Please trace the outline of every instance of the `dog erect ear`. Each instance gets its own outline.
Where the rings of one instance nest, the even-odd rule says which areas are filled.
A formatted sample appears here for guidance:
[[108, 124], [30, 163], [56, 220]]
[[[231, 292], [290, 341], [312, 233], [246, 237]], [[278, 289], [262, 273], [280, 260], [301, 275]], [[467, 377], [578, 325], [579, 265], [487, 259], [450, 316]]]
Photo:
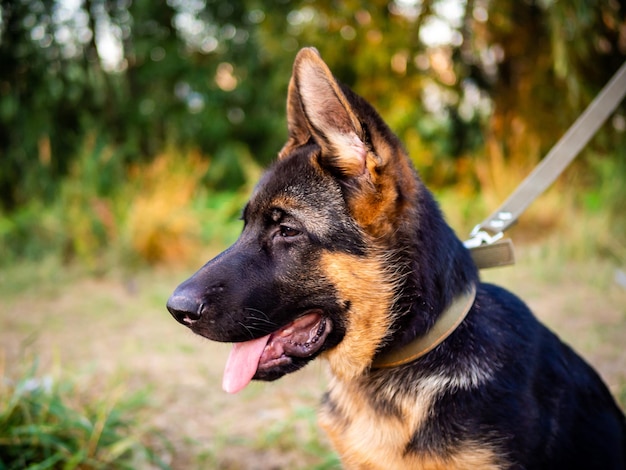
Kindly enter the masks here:
[[284, 157], [289, 154], [292, 150], [306, 143], [311, 136], [311, 133], [303, 111], [301, 102], [296, 87], [294, 77], [292, 77], [289, 82], [287, 104], [287, 120], [289, 137], [287, 142], [283, 147], [279, 153], [279, 159]]
[[297, 146], [305, 143], [312, 136], [322, 148], [323, 159], [322, 164], [331, 167], [344, 176], [359, 176], [365, 172], [368, 151], [363, 138], [363, 130], [360, 122], [328, 67], [314, 48], [303, 48], [296, 57], [288, 95], [288, 116], [289, 140], [281, 152], [281, 157]]

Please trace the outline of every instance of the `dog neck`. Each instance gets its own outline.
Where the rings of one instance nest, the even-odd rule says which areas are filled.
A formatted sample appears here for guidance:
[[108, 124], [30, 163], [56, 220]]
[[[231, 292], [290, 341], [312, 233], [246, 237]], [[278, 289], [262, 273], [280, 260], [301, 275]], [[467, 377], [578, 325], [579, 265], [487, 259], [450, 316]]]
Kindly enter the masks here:
[[377, 356], [372, 364], [372, 368], [377, 369], [397, 367], [412, 362], [425, 355], [441, 343], [452, 334], [465, 318], [474, 303], [476, 295], [476, 285], [472, 283], [470, 289], [463, 292], [452, 300], [451, 304], [440, 314], [433, 326], [426, 334], [419, 336], [409, 343], [398, 349], [395, 349]]

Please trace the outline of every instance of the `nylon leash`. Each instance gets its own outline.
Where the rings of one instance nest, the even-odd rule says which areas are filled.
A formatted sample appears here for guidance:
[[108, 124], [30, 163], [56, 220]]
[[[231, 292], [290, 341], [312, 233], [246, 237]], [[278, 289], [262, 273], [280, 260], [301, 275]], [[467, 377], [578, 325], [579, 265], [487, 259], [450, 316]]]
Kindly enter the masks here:
[[513, 225], [530, 204], [547, 189], [576, 157], [621, 102], [626, 94], [626, 61], [618, 70], [584, 111], [535, 168], [522, 182], [503, 204], [473, 229], [468, 240], [463, 243], [470, 250], [476, 264], [481, 269], [515, 263], [513, 245], [510, 239], [502, 239], [504, 232]]

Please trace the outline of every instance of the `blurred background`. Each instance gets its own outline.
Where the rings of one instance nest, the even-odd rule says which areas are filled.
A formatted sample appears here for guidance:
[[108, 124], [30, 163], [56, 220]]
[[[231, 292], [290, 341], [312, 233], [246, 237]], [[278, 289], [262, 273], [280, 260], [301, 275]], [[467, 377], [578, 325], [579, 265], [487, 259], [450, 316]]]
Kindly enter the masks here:
[[[622, 0], [403, 0], [389, 1], [223, 0], [0, 0], [0, 374], [0, 468], [145, 468], [335, 468], [338, 461], [315, 426], [315, 403], [326, 381], [323, 365], [315, 365], [276, 385], [253, 384], [241, 397], [225, 397], [218, 386], [227, 348], [199, 340], [170, 320], [163, 304], [176, 285], [236, 238], [241, 228], [239, 213], [263, 168], [273, 160], [286, 138], [285, 97], [293, 59], [300, 46], [316, 46], [337, 77], [371, 102], [405, 144], [421, 175], [440, 201], [449, 221], [461, 238], [508, 196], [562, 135], [626, 59], [626, 2]], [[511, 234], [518, 247], [518, 266], [486, 273], [485, 277], [505, 284], [528, 300], [539, 316], [578, 348], [598, 369], [623, 405], [626, 399], [626, 211], [626, 110], [622, 103], [560, 180], [526, 212]]]

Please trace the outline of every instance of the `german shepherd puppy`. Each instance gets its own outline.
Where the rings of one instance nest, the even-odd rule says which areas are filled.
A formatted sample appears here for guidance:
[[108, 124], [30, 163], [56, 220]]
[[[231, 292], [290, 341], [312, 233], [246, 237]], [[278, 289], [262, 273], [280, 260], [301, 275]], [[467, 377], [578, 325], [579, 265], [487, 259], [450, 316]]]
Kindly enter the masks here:
[[253, 379], [271, 381], [297, 370], [319, 356], [328, 361], [332, 377], [318, 419], [349, 469], [625, 469], [626, 427], [624, 416], [596, 371], [536, 319], [523, 302], [502, 288], [480, 282], [470, 254], [446, 223], [434, 199], [418, 177], [398, 139], [368, 103], [336, 80], [315, 49], [305, 48], [297, 54], [289, 87], [287, 109], [289, 136], [274, 165], [262, 177], [243, 212], [244, 228], [238, 240], [176, 289], [166, 307], [179, 322], [210, 340], [235, 343], [224, 372], [223, 387], [228, 392], [238, 392]]

